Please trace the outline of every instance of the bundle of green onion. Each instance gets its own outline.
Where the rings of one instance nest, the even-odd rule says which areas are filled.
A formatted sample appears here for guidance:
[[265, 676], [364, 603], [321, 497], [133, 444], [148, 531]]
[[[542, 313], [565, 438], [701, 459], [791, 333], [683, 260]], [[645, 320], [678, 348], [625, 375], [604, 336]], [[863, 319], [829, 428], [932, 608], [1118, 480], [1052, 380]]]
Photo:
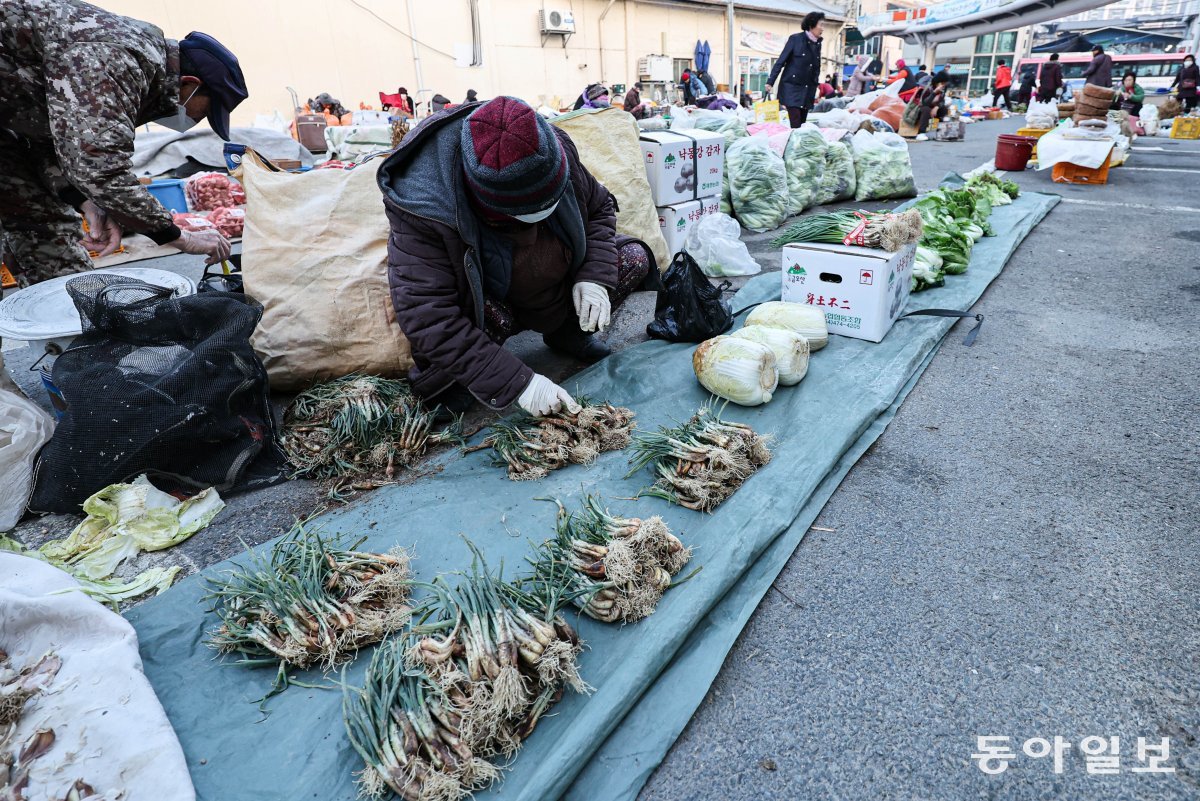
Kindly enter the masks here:
[[414, 465], [432, 445], [460, 440], [461, 426], [458, 421], [444, 429], [434, 430], [435, 413], [424, 409], [405, 381], [355, 374], [318, 385], [298, 395], [285, 412], [282, 444], [299, 478], [336, 478], [350, 481], [354, 489], [369, 489], [392, 481], [397, 470]]
[[672, 585], [672, 579], [690, 559], [691, 553], [658, 516], [646, 519], [614, 517], [602, 506], [598, 497], [586, 494], [582, 509], [569, 514], [560, 502], [556, 537], [542, 545], [534, 564], [535, 582], [556, 576], [558, 565], [569, 565], [567, 592], [575, 604], [587, 615], [602, 622], [633, 622], [652, 614], [664, 593]]
[[354, 550], [361, 541], [345, 548], [339, 539], [325, 539], [316, 531], [299, 524], [264, 556], [250, 552], [246, 563], [209, 580], [210, 592], [206, 599], [214, 599], [221, 626], [212, 633], [208, 644], [224, 653], [238, 653], [242, 664], [280, 664], [304, 668], [320, 663], [328, 668], [366, 644], [374, 642], [403, 627], [410, 619], [409, 597], [411, 585], [408, 555], [400, 548], [387, 555]]
[[464, 711], [424, 671], [407, 668], [404, 663], [404, 639], [391, 638], [377, 649], [367, 670], [364, 687], [355, 689], [343, 681], [343, 716], [351, 744], [363, 759], [366, 768], [359, 774], [360, 796], [379, 799], [390, 789], [406, 801], [453, 801], [489, 784], [499, 776], [499, 768], [475, 755], [463, 736]]
[[661, 428], [657, 433], [639, 432], [634, 437], [631, 475], [639, 469], [650, 467], [656, 478], [655, 484], [641, 494], [659, 497], [690, 509], [711, 512], [738, 489], [745, 480], [770, 460], [769, 438], [760, 435], [747, 425], [723, 421], [709, 406], [704, 406], [686, 424], [673, 428]]
[[923, 226], [920, 213], [913, 210], [898, 213], [854, 211], [847, 210], [806, 215], [796, 220], [783, 234], [772, 241], [772, 245], [777, 247], [796, 242], [815, 242], [863, 246], [893, 252], [921, 238]]
[[630, 433], [634, 426], [634, 413], [629, 409], [605, 403], [594, 404], [581, 397], [581, 410], [573, 415], [565, 410], [539, 418], [526, 415], [494, 424], [482, 447], [492, 448], [495, 464], [506, 466], [510, 480], [537, 480], [568, 464], [591, 464], [601, 452], [624, 449], [630, 442]]
[[13, 665], [8, 654], [0, 649], [0, 729], [14, 723], [21, 718], [26, 704], [37, 695], [44, 691], [55, 677], [62, 664], [62, 659], [52, 653], [45, 654], [35, 663], [29, 664], [19, 670]]
[[545, 583], [523, 586], [507, 583], [489, 570], [475, 546], [472, 566], [453, 587], [441, 576], [429, 586], [431, 594], [417, 610], [417, 622], [412, 628], [413, 640], [405, 655], [410, 667], [425, 671], [462, 711], [461, 735], [474, 753], [486, 758], [497, 754], [512, 755], [532, 732], [542, 716], [568, 687], [582, 693], [589, 689], [580, 677], [577, 659], [583, 648], [580, 639], [558, 611], [568, 601], [566, 568], [559, 565]]

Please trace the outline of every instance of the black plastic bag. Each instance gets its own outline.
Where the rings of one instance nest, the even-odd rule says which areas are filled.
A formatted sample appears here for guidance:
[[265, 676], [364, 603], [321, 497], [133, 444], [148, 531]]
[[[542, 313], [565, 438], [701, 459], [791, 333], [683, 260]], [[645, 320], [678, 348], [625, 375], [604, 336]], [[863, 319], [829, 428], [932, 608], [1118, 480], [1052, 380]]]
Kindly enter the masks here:
[[84, 331], [54, 363], [53, 379], [65, 398], [66, 409], [49, 443], [39, 453], [35, 470], [35, 488], [28, 507], [35, 512], [76, 512], [86, 498], [109, 484], [127, 482], [144, 473], [163, 491], [190, 493], [214, 486], [222, 495], [283, 481], [286, 458], [278, 445], [266, 371], [251, 346], [250, 337], [263, 313], [261, 305], [242, 294], [218, 291], [176, 298], [171, 290], [124, 276], [86, 273], [67, 282], [67, 290], [80, 313]]
[[654, 321], [646, 327], [649, 337], [675, 342], [701, 342], [723, 333], [732, 327], [733, 314], [729, 303], [721, 299], [722, 293], [733, 285], [727, 281], [715, 287], [708, 279], [691, 256], [684, 251], [675, 255], [670, 266], [662, 278], [665, 289], [658, 294]]

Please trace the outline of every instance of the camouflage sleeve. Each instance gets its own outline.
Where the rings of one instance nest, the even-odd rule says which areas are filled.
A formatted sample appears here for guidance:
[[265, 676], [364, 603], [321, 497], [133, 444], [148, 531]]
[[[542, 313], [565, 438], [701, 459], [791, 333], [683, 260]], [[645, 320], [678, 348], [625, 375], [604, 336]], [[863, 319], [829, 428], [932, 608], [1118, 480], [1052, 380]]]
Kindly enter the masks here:
[[147, 78], [137, 59], [124, 48], [85, 42], [46, 49], [45, 62], [48, 113], [55, 149], [66, 177], [85, 195], [103, 209], [125, 229], [146, 235], [161, 245], [180, 236], [170, 214], [135, 177], [131, 165], [136, 125], [135, 119], [147, 88]]

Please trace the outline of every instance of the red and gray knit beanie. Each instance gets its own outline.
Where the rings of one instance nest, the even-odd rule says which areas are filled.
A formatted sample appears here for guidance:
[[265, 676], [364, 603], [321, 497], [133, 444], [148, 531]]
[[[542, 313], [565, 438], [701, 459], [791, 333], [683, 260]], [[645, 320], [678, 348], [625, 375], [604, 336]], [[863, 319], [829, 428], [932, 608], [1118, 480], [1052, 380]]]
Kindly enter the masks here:
[[461, 128], [461, 147], [467, 184], [476, 201], [489, 210], [509, 216], [534, 214], [548, 208], [560, 199], [569, 185], [569, 168], [566, 155], [552, 127], [525, 102], [517, 98], [502, 96], [486, 102], [469, 115]]

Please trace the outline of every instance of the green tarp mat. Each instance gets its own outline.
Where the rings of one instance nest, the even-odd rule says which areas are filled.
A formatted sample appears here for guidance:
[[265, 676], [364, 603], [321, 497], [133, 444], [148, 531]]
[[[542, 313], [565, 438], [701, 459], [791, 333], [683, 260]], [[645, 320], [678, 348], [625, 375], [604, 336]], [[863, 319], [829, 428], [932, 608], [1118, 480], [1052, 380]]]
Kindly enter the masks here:
[[[419, 579], [463, 568], [471, 561], [461, 533], [481, 547], [493, 568], [503, 563], [507, 576], [520, 569], [531, 545], [552, 534], [556, 507], [536, 498], [559, 497], [570, 506], [584, 492], [600, 493], [614, 510], [638, 516], [659, 514], [694, 551], [692, 566], [704, 566], [699, 575], [668, 593], [652, 617], [629, 626], [603, 625], [582, 617], [576, 625], [589, 646], [581, 659], [584, 678], [597, 689], [590, 695], [569, 695], [544, 719], [499, 784], [476, 797], [527, 800], [632, 798], [698, 706], [745, 622], [845, 472], [876, 438], [953, 323], [943, 318], [901, 320], [881, 344], [836, 337], [812, 358], [808, 376], [795, 388], [781, 388], [770, 404], [752, 410], [729, 405], [724, 416], [777, 436], [773, 460], [712, 515], [691, 512], [652, 498], [625, 501], [649, 482], [645, 471], [626, 480], [626, 454], [606, 453], [591, 468], [568, 467], [541, 481], [513, 483], [482, 453], [443, 456], [438, 473], [409, 485], [383, 488], [356, 504], [318, 519], [325, 531], [368, 536], [366, 547], [383, 551], [397, 544], [412, 548]], [[203, 641], [215, 622], [202, 600], [205, 574], [227, 568], [222, 562], [126, 613], [138, 632], [144, 667], [182, 743], [199, 799], [214, 801], [249, 799], [355, 799], [354, 773], [362, 766], [343, 733], [340, 692], [294, 687], [272, 700], [265, 719], [255, 704], [273, 681], [274, 670], [221, 665]], [[645, 430], [685, 419], [709, 398], [691, 373], [691, 346], [654, 341], [627, 349], [574, 377], [569, 390], [632, 407]], [[969, 308], [998, 274], [1020, 241], [1059, 199], [1055, 196], [1027, 194], [992, 214], [997, 236], [977, 242], [967, 274], [948, 278], [946, 287], [913, 296], [908, 308]], [[754, 279], [734, 297], [735, 308], [779, 297], [780, 275], [776, 273]], [[364, 653], [346, 671], [349, 681], [359, 682], [368, 661]], [[321, 684], [319, 672], [304, 678]]]

